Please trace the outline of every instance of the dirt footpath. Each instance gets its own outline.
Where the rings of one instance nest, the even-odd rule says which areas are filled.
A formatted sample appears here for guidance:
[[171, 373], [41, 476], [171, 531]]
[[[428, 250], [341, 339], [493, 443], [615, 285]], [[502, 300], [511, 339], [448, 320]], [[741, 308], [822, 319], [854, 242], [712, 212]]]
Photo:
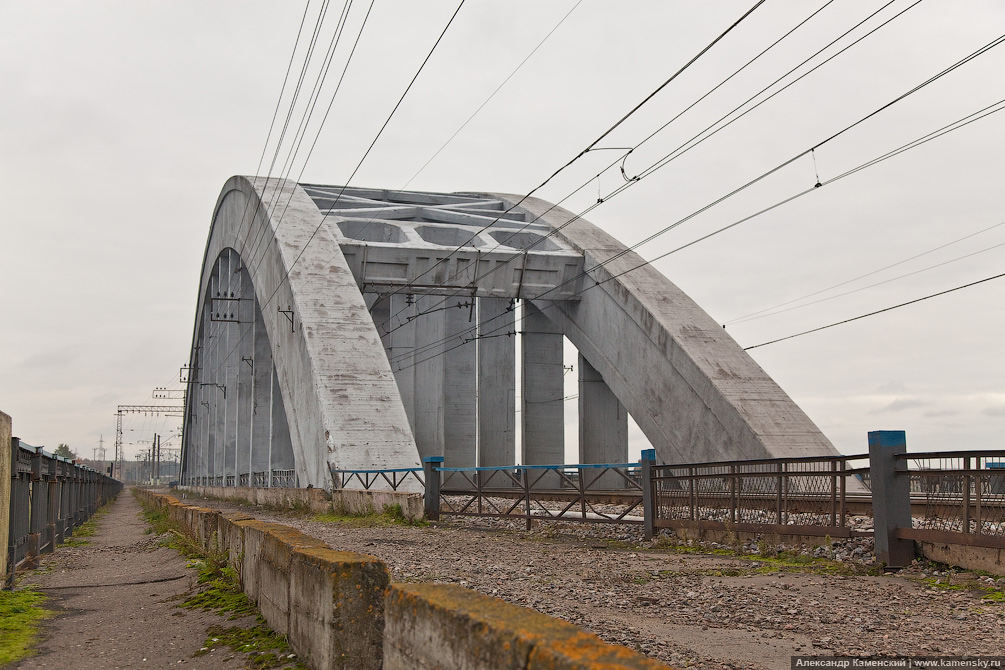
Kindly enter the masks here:
[[789, 668], [791, 655], [956, 654], [1001, 655], [1005, 629], [1005, 603], [986, 598], [988, 591], [930, 585], [922, 578], [939, 579], [931, 570], [879, 576], [826, 574], [825, 566], [805, 567], [749, 558], [661, 550], [633, 540], [637, 533], [615, 527], [549, 523], [529, 532], [488, 527], [485, 519], [454, 520], [427, 527], [412, 527], [384, 522], [331, 523], [200, 499], [198, 504], [250, 513], [285, 524], [325, 540], [331, 547], [376, 555], [387, 563], [396, 581], [430, 581], [456, 583], [574, 622], [610, 641], [632, 647], [679, 668]]
[[147, 527], [135, 498], [125, 490], [98, 521], [98, 533], [86, 539], [87, 545], [60, 547], [56, 553], [42, 558], [39, 571], [28, 576], [23, 583], [36, 583], [49, 598], [45, 606], [57, 615], [43, 622], [42, 639], [35, 655], [11, 666], [20, 670], [41, 668], [76, 670], [126, 668], [243, 668], [245, 658], [220, 650], [193, 658], [206, 639], [207, 628], [212, 625], [236, 625], [215, 614], [176, 606], [194, 586], [197, 574], [175, 550], [157, 546], [157, 538], [145, 532]]

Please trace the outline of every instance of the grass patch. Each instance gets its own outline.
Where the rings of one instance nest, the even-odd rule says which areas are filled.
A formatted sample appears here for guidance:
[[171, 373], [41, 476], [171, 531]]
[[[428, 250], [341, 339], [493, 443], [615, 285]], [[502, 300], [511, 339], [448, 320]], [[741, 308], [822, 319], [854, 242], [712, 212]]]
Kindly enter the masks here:
[[88, 545], [89, 541], [84, 539], [80, 539], [75, 537], [67, 537], [60, 546], [71, 547], [78, 547]]
[[229, 647], [233, 652], [249, 654], [246, 667], [254, 669], [291, 668], [298, 670], [308, 670], [308, 667], [296, 658], [285, 639], [275, 633], [261, 622], [249, 628], [211, 626], [207, 632], [208, 636], [202, 648], [194, 655], [199, 656], [207, 654], [222, 646]]
[[94, 512], [90, 519], [73, 530], [73, 537], [90, 537], [96, 535], [99, 529], [99, 523], [108, 511], [108, 503]]
[[169, 518], [166, 509], [146, 505], [140, 500], [143, 515], [149, 524], [151, 533], [165, 536], [161, 543], [175, 549], [190, 559], [189, 566], [198, 570], [198, 591], [188, 596], [179, 606], [184, 608], [204, 610], [227, 616], [231, 620], [254, 617], [255, 621], [250, 627], [234, 626], [212, 626], [208, 628], [206, 641], [195, 656], [206, 655], [221, 647], [226, 647], [234, 652], [246, 655], [245, 667], [255, 669], [288, 668], [294, 670], [309, 670], [294, 654], [285, 639], [270, 629], [252, 601], [243, 593], [236, 570], [228, 565], [227, 552], [206, 552], [191, 538], [182, 533], [178, 525]]
[[314, 522], [345, 525], [351, 527], [372, 527], [402, 525], [417, 527], [429, 526], [428, 522], [423, 519], [411, 520], [405, 514], [400, 504], [396, 503], [392, 505], [385, 505], [382, 512], [370, 511], [366, 513], [357, 513], [342, 507], [334, 507], [332, 512], [314, 514], [309, 520]]
[[45, 595], [31, 588], [12, 591], [0, 591], [0, 666], [22, 659], [31, 654], [31, 647], [37, 637], [39, 622], [53, 613], [41, 607], [45, 600]]
[[829, 575], [851, 576], [856, 575], [883, 575], [882, 566], [867, 566], [853, 562], [844, 562], [826, 558], [815, 557], [795, 550], [773, 551], [765, 544], [759, 544], [759, 554], [748, 554], [733, 550], [721, 548], [709, 549], [696, 542], [687, 544], [662, 536], [653, 546], [653, 550], [666, 553], [711, 555], [728, 557], [762, 564], [748, 569], [740, 568], [737, 575], [733, 575], [731, 568], [700, 572], [707, 576], [737, 576], [772, 573], [777, 571]]
[[199, 569], [199, 578], [200, 590], [183, 601], [181, 607], [206, 610], [228, 615], [231, 620], [249, 616], [254, 616], [258, 613], [256, 607], [241, 590], [236, 571], [227, 565], [220, 566], [218, 562], [197, 559], [190, 562], [190, 566]]

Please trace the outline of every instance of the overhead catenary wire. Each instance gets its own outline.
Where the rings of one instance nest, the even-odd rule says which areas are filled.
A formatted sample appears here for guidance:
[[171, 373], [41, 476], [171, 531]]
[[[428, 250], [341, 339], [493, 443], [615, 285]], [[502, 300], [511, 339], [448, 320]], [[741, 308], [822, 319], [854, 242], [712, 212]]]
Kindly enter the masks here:
[[[737, 324], [783, 312], [788, 310], [773, 311], [847, 285], [931, 254], [958, 243], [1005, 225], [1005, 220], [993, 225], [955, 239], [896, 262], [829, 286], [795, 298], [725, 321], [725, 325]], [[946, 262], [952, 262], [974, 255], [969, 254]], [[1002, 245], [995, 245], [974, 253], [980, 253]], [[924, 269], [936, 268], [944, 264], [941, 263]]]
[[286, 156], [279, 174], [279, 179], [283, 179], [288, 176], [293, 167], [293, 163], [298, 153], [324, 86], [330, 68], [334, 59], [354, 0], [346, 0], [343, 6], [317, 74], [314, 83], [305, 103], [305, 110], [293, 135], [293, 140], [288, 147]]
[[[481, 111], [523, 67], [530, 59], [548, 40], [580, 5], [583, 0], [578, 0], [575, 4], [545, 35], [537, 44], [493, 91], [468, 117], [415, 173], [409, 179], [406, 183], [395, 191], [394, 196], [403, 193], [413, 180], [427, 168], [433, 161]], [[375, 215], [387, 210], [391, 205], [375, 209]], [[367, 225], [367, 229], [377, 220], [374, 216]], [[286, 209], [278, 222], [281, 224]], [[291, 201], [292, 197], [287, 200], [287, 208]], [[308, 160], [313, 150], [313, 145], [308, 156]], [[330, 263], [335, 258], [330, 258], [326, 264]], [[301, 171], [298, 182], [304, 170]]]
[[945, 290], [864, 314], [793, 334], [754, 345], [743, 347], [745, 351], [766, 346], [806, 335], [887, 312], [924, 301], [936, 297], [962, 290], [1000, 278], [1005, 277], [1005, 272], [996, 275]]
[[[310, 0], [307, 1], [304, 8], [288, 63], [267, 135], [256, 169], [256, 173], [260, 172], [279, 113], [300, 42], [310, 7]], [[297, 89], [303, 77], [326, 11], [327, 2], [323, 2], [313, 29], [311, 39], [298, 82]], [[278, 137], [276, 146], [269, 169], [267, 179], [271, 174], [288, 122], [296, 101], [297, 91], [292, 97], [283, 130]], [[240, 238], [245, 218], [252, 222], [258, 214], [262, 205], [261, 199], [255, 202], [255, 210], [249, 218], [248, 211], [251, 205], [250, 199], [245, 202], [245, 206], [240, 220], [236, 237]], [[212, 336], [215, 330], [218, 335], [222, 327], [211, 323], [207, 335]]]
[[[1005, 41], [1004, 34], [946, 68], [829, 136], [711, 202], [595, 265], [537, 296], [538, 300], [561, 288], [590, 275], [590, 273], [615, 261], [762, 181], [802, 158], [813, 151], [838, 138], [848, 131], [907, 98]], [[666, 257], [755, 218], [808, 194], [824, 185], [832, 183], [911, 148], [917, 143], [922, 144], [956, 128], [951, 127], [996, 106], [999, 102], [987, 107], [885, 154], [871, 160], [845, 173], [821, 183], [817, 181], [810, 187], [737, 221], [643, 263], [648, 264]], [[557, 232], [585, 215], [602, 203], [598, 202], [591, 205], [554, 229], [552, 233]], [[645, 175], [622, 186], [615, 195], [653, 174], [656, 170], [647, 170]], [[479, 281], [505, 264], [500, 263], [473, 281]], [[521, 257], [523, 253], [510, 256], [509, 262]], [[386, 334], [393, 332], [397, 327], [385, 330]]]
[[[335, 200], [337, 202], [365, 161], [423, 70], [467, 0], [461, 0], [457, 7], [399, 99], [383, 123], [372, 141], [355, 167]], [[264, 309], [276, 295], [283, 284], [288, 280], [290, 275], [325, 222], [328, 216], [327, 212], [313, 231], [279, 281], [275, 289], [262, 307]]]
[[[950, 124], [924, 135], [893, 150], [889, 151], [823, 183], [822, 187], [905, 152], [997, 112], [1005, 110], [1005, 98], [999, 102], [967, 115]], [[579, 295], [653, 263], [672, 254], [699, 243], [748, 221], [818, 189], [814, 186], [778, 201], [772, 205], [688, 243], [649, 260], [645, 260], [627, 269], [613, 274], [579, 290], [573, 296]], [[463, 341], [459, 344], [414, 362], [407, 366], [398, 365], [398, 369], [403, 369], [435, 358], [463, 345], [464, 336], [503, 316], [499, 315], [485, 320], [450, 336], [415, 349], [409, 354], [389, 359], [392, 364], [399, 363], [410, 355], [414, 356], [429, 352], [458, 338]], [[534, 300], [547, 299], [545, 296], [568, 282], [562, 284], [530, 298]], [[503, 326], [484, 334], [490, 334], [512, 326], [508, 323]], [[599, 268], [607, 262], [597, 264], [591, 271]]]
[[[506, 210], [492, 221], [483, 226], [475, 235], [485, 231], [519, 206], [585, 155], [596, 148], [598, 144], [670, 84], [716, 44], [720, 41], [763, 4], [765, 0], [759, 0], [748, 10], [655, 89], [616, 122], [567, 162], [556, 170], [542, 182], [520, 198], [519, 201]], [[419, 279], [436, 269], [464, 247], [463, 243], [438, 260], [420, 274], [413, 278], [403, 287], [394, 291], [390, 295], [399, 293], [406, 287], [413, 284]]]
[[[878, 14], [897, 0], [890, 0], [886, 4], [866, 16], [850, 28], [750, 97], [675, 149], [661, 160], [660, 168], [684, 154], [779, 94], [835, 58], [901, 16], [921, 2], [917, 0], [909, 6], [887, 19], [809, 70], [706, 136], [702, 136], [731, 115], [749, 103]], [[545, 212], [529, 221], [496, 246], [503, 244], [563, 203], [567, 199], [591, 183], [601, 175], [651, 139], [658, 133], [708, 95], [707, 93], [630, 149], [626, 153], [605, 167], [601, 172], [587, 180], [578, 188], [550, 207]], [[510, 261], [520, 258], [527, 251], [563, 229], [563, 228], [619, 194], [635, 183], [646, 177], [655, 170], [647, 170], [645, 174], [631, 178], [625, 177], [626, 183], [605, 197], [601, 197], [574, 218], [552, 229], [526, 249], [513, 255]], [[749, 61], [719, 84], [717, 88], [744, 69], [777, 44], [811, 19], [830, 4], [828, 3], [802, 21], [766, 49]], [[472, 281], [478, 281], [501, 269], [506, 264], [497, 264], [492, 268]], [[402, 292], [406, 286], [395, 290], [390, 295]], [[395, 314], [388, 319], [393, 320]]]
[[[343, 193], [368, 156], [416, 81], [457, 16], [467, 0], [461, 0], [445, 26], [442, 30], [413, 77], [384, 122], [377, 134], [347, 180], [338, 197]], [[318, 232], [324, 224], [328, 214], [326, 214], [318, 224], [293, 261], [283, 274], [270, 296], [259, 308], [264, 311], [278, 293], [283, 284], [288, 280], [291, 273]], [[211, 373], [215, 375], [219, 370], [230, 358], [240, 345], [246, 335], [243, 335]]]
[[[347, 57], [338, 81], [330, 98], [324, 115], [317, 129], [309, 150], [305, 158], [297, 177], [298, 183], [301, 178], [312, 155], [333, 107], [349, 67], [352, 62], [361, 38], [370, 17], [375, 1], [371, 0], [366, 13], [357, 32], [353, 45]], [[293, 199], [292, 193], [282, 210], [275, 227], [272, 231], [267, 231], [265, 226], [253, 244], [249, 260], [256, 264], [259, 246], [265, 238], [267, 232], [272, 232], [273, 236], [283, 222], [287, 211]]]

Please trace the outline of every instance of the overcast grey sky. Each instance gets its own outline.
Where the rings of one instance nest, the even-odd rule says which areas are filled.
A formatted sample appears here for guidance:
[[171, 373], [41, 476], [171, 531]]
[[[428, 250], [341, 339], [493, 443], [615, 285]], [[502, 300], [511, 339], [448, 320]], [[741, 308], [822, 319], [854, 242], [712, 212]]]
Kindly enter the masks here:
[[[304, 11], [305, 2], [1, 2], [0, 7], [0, 175], [3, 315], [0, 342], [0, 410], [13, 415], [15, 435], [50, 448], [63, 441], [88, 457], [103, 433], [108, 448], [114, 438], [116, 404], [149, 404], [154, 386], [177, 385], [178, 369], [188, 358], [201, 261], [214, 202], [229, 175], [255, 173]], [[750, 188], [637, 250], [653, 258], [823, 181], [822, 188], [656, 263], [721, 324], [925, 254], [806, 300], [818, 300], [891, 279], [887, 283], [764, 318], [728, 325], [728, 333], [747, 347], [1005, 272], [1003, 172], [1005, 113], [995, 114], [832, 184], [826, 180], [1005, 98], [1005, 45], [991, 50], [825, 145]], [[702, 49], [755, 2], [468, 1], [351, 184], [436, 191], [527, 192], [586, 146]], [[876, 10], [878, 15], [782, 82], [782, 86], [900, 11], [908, 11], [746, 116], [589, 213], [588, 219], [631, 245], [834, 134], [1005, 33], [1005, 5], [995, 1], [834, 0], [811, 21], [627, 157], [627, 175], [638, 174]], [[1001, 352], [1005, 278], [750, 352], [845, 454], [864, 450], [869, 429], [904, 429], [911, 449], [1001, 448], [1005, 416], [1005, 359]], [[344, 82], [307, 166], [305, 147], [293, 162], [292, 179], [343, 185], [458, 3], [376, 0]], [[769, 0], [605, 141], [603, 147], [633, 147], [826, 2]], [[539, 194], [555, 203], [595, 175], [619, 153], [600, 151], [586, 155]], [[154, 432], [174, 433], [178, 420], [131, 416], [126, 425], [127, 456]], [[625, 183], [616, 166], [564, 203], [578, 212]], [[486, 106], [418, 176], [411, 178], [573, 7], [568, 18]], [[350, 42], [346, 39], [325, 82], [319, 107], [327, 105]], [[345, 31], [354, 38], [369, 2], [353, 2]], [[333, 1], [319, 41], [326, 46], [343, 5]], [[322, 5], [314, 0], [306, 10], [309, 29]], [[319, 50], [305, 80], [312, 85], [321, 60]], [[307, 127], [309, 140], [319, 127], [320, 110]], [[302, 44], [292, 65], [296, 75], [302, 63]]]

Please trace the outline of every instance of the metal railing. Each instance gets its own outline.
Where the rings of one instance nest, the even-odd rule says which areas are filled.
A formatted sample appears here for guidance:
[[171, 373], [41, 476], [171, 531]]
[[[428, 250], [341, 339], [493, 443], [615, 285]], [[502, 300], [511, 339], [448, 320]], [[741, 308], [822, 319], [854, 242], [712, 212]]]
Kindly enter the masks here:
[[425, 486], [422, 468], [412, 468], [357, 470], [341, 470], [328, 465], [335, 489], [342, 489], [353, 488], [354, 482], [364, 490], [369, 490], [377, 485], [384, 491], [383, 483], [392, 491], [396, 491], [412, 478], [421, 487]]
[[918, 498], [924, 500], [923, 514], [912, 514], [912, 529], [899, 529], [898, 535], [904, 539], [1005, 548], [1005, 450], [991, 451], [967, 451], [899, 454], [897, 458], [897, 476], [909, 478], [916, 510]]
[[[868, 455], [773, 459], [652, 466], [653, 528], [689, 528], [817, 536], [848, 537], [872, 534], [854, 528], [847, 513], [848, 491], [864, 489], [860, 475], [868, 472]], [[863, 461], [861, 467], [850, 467]]]
[[29, 446], [16, 437], [11, 439], [11, 501], [9, 519], [0, 519], [0, 523], [9, 523], [8, 556], [8, 574], [2, 576], [2, 584], [10, 586], [16, 568], [33, 557], [54, 551], [55, 547], [72, 534], [73, 530], [89, 519], [98, 508], [121, 491], [123, 484], [88, 467], [75, 464], [68, 460], [45, 452], [43, 448]]
[[295, 469], [286, 469], [282, 470], [271, 470], [271, 487], [294, 488], [298, 487], [298, 483]]
[[[475, 516], [522, 519], [529, 530], [534, 521], [567, 521], [580, 522], [642, 524], [643, 493], [640, 463], [616, 464], [532, 465], [493, 467], [446, 468], [426, 460], [426, 482], [434, 484], [436, 504], [430, 515]], [[427, 513], [430, 513], [431, 487], [427, 485]]]

